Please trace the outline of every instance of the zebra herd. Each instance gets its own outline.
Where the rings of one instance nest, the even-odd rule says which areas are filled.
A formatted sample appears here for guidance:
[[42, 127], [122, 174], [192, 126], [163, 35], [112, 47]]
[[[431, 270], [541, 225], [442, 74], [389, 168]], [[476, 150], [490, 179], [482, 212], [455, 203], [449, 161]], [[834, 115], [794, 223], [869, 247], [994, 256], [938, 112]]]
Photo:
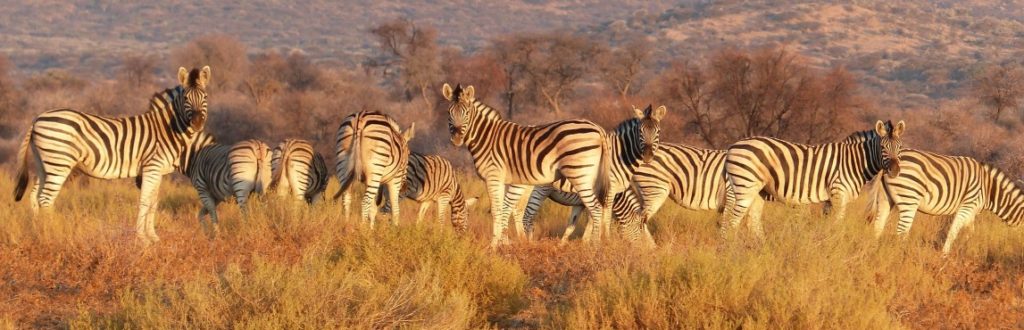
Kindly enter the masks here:
[[[589, 120], [575, 119], [528, 127], [502, 118], [500, 112], [476, 99], [473, 87], [443, 85], [441, 92], [448, 105], [448, 126], [452, 145], [468, 149], [478, 176], [485, 182], [493, 223], [492, 246], [507, 243], [510, 216], [520, 232], [531, 236], [535, 214], [547, 198], [574, 208], [563, 242], [573, 233], [579, 216], [586, 210], [592, 220], [582, 236], [587, 242], [611, 233], [611, 217], [616, 218], [627, 240], [654, 244], [646, 224], [669, 198], [687, 209], [721, 211], [720, 230], [725, 237], [746, 218], [754, 235], [762, 239], [761, 213], [767, 200], [796, 204], [825, 203], [825, 211], [842, 220], [847, 206], [868, 184], [869, 212], [877, 236], [881, 234], [892, 207], [898, 210], [897, 234], [906, 235], [917, 211], [935, 215], [955, 215], [942, 251], [948, 254], [957, 235], [981, 210], [989, 210], [1013, 226], [1024, 220], [1024, 196], [1019, 183], [997, 168], [967, 157], [953, 157], [902, 147], [906, 124], [878, 121], [873, 129], [854, 133], [839, 142], [808, 146], [768, 137], [751, 137], [738, 141], [725, 150], [711, 150], [660, 141], [661, 123], [667, 113], [666, 107], [633, 109], [630, 117], [610, 132]], [[200, 198], [199, 222], [209, 215], [216, 234], [217, 204], [233, 196], [243, 211], [250, 194], [271, 191], [309, 204], [323, 198], [330, 174], [323, 158], [307, 140], [287, 139], [273, 150], [256, 139], [223, 146], [204, 130], [208, 114], [207, 91], [212, 71], [207, 68], [178, 71], [179, 85], [152, 95], [149, 111], [135, 117], [109, 118], [67, 109], [50, 110], [37, 116], [25, 135], [18, 152], [15, 200], [22, 199], [30, 181], [29, 163], [34, 164], [36, 178], [29, 194], [32, 211], [50, 210], [67, 178], [75, 173], [103, 179], [134, 178], [141, 191], [135, 232], [144, 245], [158, 241], [153, 222], [161, 176], [176, 171], [189, 177]], [[341, 185], [333, 199], [342, 198], [344, 215], [350, 214], [352, 182], [358, 181], [367, 187], [361, 203], [361, 220], [373, 228], [378, 209], [399, 218], [399, 198], [411, 198], [420, 204], [417, 220], [422, 222], [431, 204], [436, 203], [439, 221], [447, 217], [458, 231], [467, 230], [468, 208], [477, 199], [465, 197], [452, 165], [442, 157], [410, 151], [415, 125], [405, 130], [389, 115], [363, 110], [343, 118], [336, 135], [334, 172]]]

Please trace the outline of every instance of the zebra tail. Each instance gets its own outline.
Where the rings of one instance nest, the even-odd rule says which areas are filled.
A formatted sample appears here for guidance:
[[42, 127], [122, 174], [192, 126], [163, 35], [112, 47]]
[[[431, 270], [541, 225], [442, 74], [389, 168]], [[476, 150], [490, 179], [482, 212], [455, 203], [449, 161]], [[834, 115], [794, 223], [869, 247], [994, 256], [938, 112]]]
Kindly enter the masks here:
[[254, 189], [254, 193], [259, 194], [263, 194], [265, 189], [264, 188], [270, 183], [264, 182], [263, 178], [265, 174], [264, 167], [266, 164], [266, 157], [269, 156], [268, 147], [263, 143], [261, 142], [257, 144], [256, 154], [256, 170], [254, 182], [255, 184]]
[[17, 157], [17, 183], [14, 192], [14, 197], [15, 201], [20, 201], [23, 197], [29, 181], [28, 164], [28, 151], [31, 140], [31, 128], [25, 135], [22, 142], [19, 147]]
[[[610, 142], [605, 137], [602, 141], [602, 157], [598, 166], [598, 174], [597, 181], [594, 188], [596, 196], [597, 196], [602, 204], [607, 200], [608, 195], [611, 191], [611, 173], [610, 175], [611, 167], [610, 165], [613, 160]], [[611, 205], [603, 205], [610, 210]]]
[[885, 172], [880, 172], [869, 183], [868, 191], [869, 199], [867, 204], [866, 221], [869, 223], [873, 222], [880, 209], [882, 203], [887, 203], [888, 197], [885, 191], [883, 190], [885, 185], [884, 180]]
[[268, 187], [268, 191], [275, 191], [282, 180], [288, 180], [287, 165], [293, 148], [287, 147], [282, 151], [282, 153], [278, 163], [278, 168], [276, 172], [272, 172], [272, 176], [271, 181]]
[[352, 137], [351, 145], [349, 147], [345, 155], [339, 155], [339, 157], [348, 157], [348, 161], [346, 162], [347, 168], [344, 168], [338, 171], [338, 178], [340, 182], [340, 187], [332, 199], [336, 200], [342, 196], [345, 191], [347, 191], [352, 182], [353, 181], [360, 178], [360, 167], [361, 155], [360, 148], [362, 136], [362, 127], [356, 127], [353, 125], [355, 132]]

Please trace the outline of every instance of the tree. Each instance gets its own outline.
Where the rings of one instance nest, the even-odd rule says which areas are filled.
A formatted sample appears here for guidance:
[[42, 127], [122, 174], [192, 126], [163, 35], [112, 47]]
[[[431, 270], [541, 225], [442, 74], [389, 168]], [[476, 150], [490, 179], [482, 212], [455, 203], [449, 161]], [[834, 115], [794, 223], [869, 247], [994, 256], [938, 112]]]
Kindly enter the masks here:
[[432, 107], [433, 103], [430, 97], [430, 87], [436, 84], [440, 77], [439, 49], [436, 42], [437, 32], [431, 28], [421, 28], [409, 19], [396, 19], [373, 28], [370, 32], [377, 38], [380, 56], [369, 63], [384, 68], [385, 75], [395, 70], [391, 69], [397, 67], [399, 75], [399, 84], [407, 100], [412, 100], [412, 91], [418, 91], [426, 106]]
[[1005, 110], [1018, 108], [1020, 105], [1021, 97], [1024, 96], [1024, 72], [1019, 65], [1012, 64], [1006, 65], [993, 65], [988, 67], [978, 76], [974, 80], [971, 86], [971, 91], [974, 97], [978, 99], [981, 103], [993, 110], [993, 119], [998, 121], [1001, 115]]
[[504, 80], [502, 84], [504, 88], [503, 97], [505, 98], [509, 120], [516, 111], [516, 99], [525, 88], [525, 82], [528, 78], [527, 71], [531, 62], [539, 50], [539, 41], [535, 36], [523, 34], [496, 39], [487, 51], [498, 63], [503, 74]]
[[539, 45], [537, 49], [537, 56], [532, 57], [526, 68], [526, 72], [530, 79], [531, 87], [538, 91], [554, 112], [560, 115], [562, 99], [572, 92], [577, 84], [592, 68], [590, 64], [600, 53], [600, 49], [593, 41], [577, 36], [561, 33], [548, 33], [540, 36], [536, 41]]
[[600, 60], [600, 73], [604, 83], [610, 88], [618, 93], [624, 102], [634, 89], [641, 74], [649, 64], [651, 55], [654, 49], [652, 43], [643, 37], [637, 37], [618, 47], [604, 53]]
[[248, 60], [245, 45], [232, 37], [224, 35], [211, 35], [198, 38], [181, 48], [172, 51], [172, 66], [176, 70], [180, 65], [187, 68], [198, 67], [209, 65], [217, 77], [212, 80], [212, 88], [219, 90], [233, 90], [241, 84], [248, 67]]
[[256, 55], [252, 60], [248, 74], [243, 82], [244, 90], [257, 106], [265, 104], [280, 92], [284, 87], [284, 83], [282, 83], [281, 71], [287, 66], [286, 60], [279, 54], [275, 52]]
[[145, 86], [151, 83], [158, 66], [156, 56], [149, 54], [145, 55], [135, 54], [130, 54], [123, 58], [120, 70], [125, 80], [137, 88]]
[[741, 138], [752, 136], [772, 136], [809, 143], [817, 143], [835, 140], [847, 129], [839, 119], [858, 106], [855, 78], [841, 67], [826, 73], [812, 68], [800, 57], [783, 49], [768, 48], [752, 52], [728, 50], [717, 53], [703, 66], [688, 62], [678, 62], [660, 76], [656, 96], [667, 101], [670, 106], [688, 114], [688, 125], [693, 125], [702, 139], [713, 147], [721, 148]]

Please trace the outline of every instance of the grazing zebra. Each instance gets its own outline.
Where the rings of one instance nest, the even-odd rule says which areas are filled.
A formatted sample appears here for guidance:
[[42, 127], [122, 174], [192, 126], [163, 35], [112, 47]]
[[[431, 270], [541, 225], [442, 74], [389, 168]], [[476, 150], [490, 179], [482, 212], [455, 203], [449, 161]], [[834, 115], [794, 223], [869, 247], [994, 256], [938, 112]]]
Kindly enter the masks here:
[[901, 237], [909, 231], [918, 211], [933, 215], [955, 215], [942, 249], [944, 256], [950, 252], [952, 244], [963, 227], [971, 225], [976, 215], [985, 209], [997, 215], [1009, 225], [1015, 226], [1024, 221], [1024, 194], [1019, 183], [994, 166], [980, 162], [970, 157], [949, 156], [906, 148], [900, 155], [901, 168], [897, 176], [879, 176], [882, 183], [874, 183], [868, 216], [873, 215], [875, 235], [880, 236], [886, 224], [891, 208], [895, 207], [900, 215], [896, 230]]
[[290, 194], [293, 198], [312, 204], [315, 200], [320, 199], [327, 186], [329, 173], [322, 155], [314, 150], [312, 144], [305, 140], [287, 139], [274, 149], [271, 163], [273, 176], [268, 190], [277, 191], [279, 196], [286, 196]]
[[245, 140], [232, 145], [213, 144], [212, 137], [193, 145], [201, 146], [184, 168], [184, 174], [189, 177], [199, 196], [202, 206], [197, 217], [200, 224], [204, 224], [204, 217], [209, 214], [216, 234], [219, 221], [215, 206], [231, 197], [235, 197], [241, 211], [246, 212], [246, 203], [251, 193], [263, 193], [269, 184], [271, 175], [271, 152], [267, 145], [257, 140]]
[[878, 121], [874, 130], [854, 133], [841, 142], [819, 145], [807, 145], [792, 143], [773, 138], [761, 137], [748, 138], [735, 143], [728, 149], [725, 166], [729, 187], [733, 189], [735, 199], [730, 210], [723, 214], [721, 227], [723, 235], [736, 226], [749, 212], [751, 229], [758, 238], [764, 237], [760, 218], [765, 200], [761, 195], [766, 193], [776, 200], [798, 204], [818, 203], [827, 201], [836, 209], [836, 220], [844, 218], [846, 204], [858, 196], [862, 186], [885, 168], [888, 175], [898, 175], [902, 145], [901, 137], [906, 127], [902, 121], [895, 125]]
[[197, 133], [203, 131], [207, 117], [207, 88], [211, 75], [209, 66], [200, 69], [187, 70], [180, 67], [178, 74], [179, 86], [157, 93], [151, 98], [149, 112], [130, 117], [112, 118], [88, 114], [69, 109], [50, 110], [37, 116], [19, 148], [18, 181], [15, 190], [15, 201], [22, 198], [29, 179], [27, 164], [29, 150], [33, 153], [37, 176], [30, 198], [33, 211], [51, 208], [68, 176], [75, 172], [102, 179], [112, 179], [138, 177], [141, 188], [139, 210], [135, 233], [144, 245], [159, 241], [154, 226], [159, 187], [163, 175], [173, 172], [182, 162], [181, 156]]
[[561, 178], [567, 179], [589, 210], [593, 219], [601, 219], [604, 209], [612, 201], [608, 193], [610, 184], [606, 166], [610, 158], [604, 130], [599, 126], [587, 120], [566, 120], [538, 126], [525, 126], [502, 119], [499, 112], [475, 99], [473, 86], [453, 87], [444, 83], [441, 94], [451, 103], [448, 109], [451, 140], [454, 146], [466, 146], [473, 157], [477, 173], [486, 181], [494, 223], [493, 230], [492, 247], [507, 241], [508, 214], [512, 205], [517, 205], [518, 199], [534, 185], [549, 184]]
[[[633, 175], [642, 164], [647, 164], [653, 160], [660, 144], [660, 123], [666, 112], [666, 108], [662, 106], [656, 109], [649, 106], [643, 110], [632, 107], [632, 117], [620, 123], [612, 132], [607, 135], [607, 144], [611, 146], [611, 155], [615, 160], [610, 164], [609, 168], [612, 187], [609, 193], [616, 194], [630, 188]], [[546, 199], [552, 190], [535, 187], [527, 205], [527, 211], [515, 213], [523, 215], [521, 222], [525, 232], [528, 237], [532, 236], [533, 218], [540, 203]], [[591, 221], [590, 229], [585, 232], [585, 238], [593, 231], [600, 236], [601, 231], [609, 231], [610, 223], [606, 222], [603, 227], [596, 221]], [[563, 236], [563, 241], [575, 231], [575, 218], [570, 220], [570, 225]], [[553, 185], [563, 191], [570, 191], [563, 179], [556, 181]], [[574, 207], [573, 214], [578, 215], [583, 205], [580, 199], [572, 199], [579, 202]]]
[[375, 200], [381, 186], [387, 185], [394, 216], [393, 221], [399, 217], [399, 193], [405, 181], [410, 151], [408, 145], [414, 134], [414, 124], [402, 134], [397, 123], [389, 116], [376, 112], [362, 111], [345, 117], [339, 128], [336, 140], [336, 172], [341, 186], [334, 199], [344, 194], [344, 214], [349, 215], [350, 203], [349, 187], [353, 181], [358, 180], [367, 185], [362, 204], [362, 220], [374, 227], [377, 210]]
[[[414, 152], [410, 154], [405, 184], [400, 197], [413, 199], [420, 204], [417, 223], [421, 223], [432, 203], [437, 202], [437, 221], [443, 221], [446, 216], [450, 216], [450, 223], [460, 232], [465, 232], [468, 227], [468, 207], [473, 205], [477, 199], [473, 198], [466, 199], [450, 162], [442, 157], [434, 155], [423, 155]], [[377, 204], [381, 206], [384, 213], [390, 213], [390, 202], [381, 198], [387, 189], [385, 185], [377, 199]]]
[[[623, 235], [628, 241], [636, 242], [644, 238], [644, 243], [653, 247], [654, 243], [644, 221], [644, 211], [641, 196], [632, 189], [627, 189], [613, 197], [612, 212], [613, 217], [619, 221], [623, 231]], [[561, 241], [564, 245], [573, 233], [584, 208], [578, 194], [559, 190], [549, 185], [536, 186], [528, 201], [523, 217], [524, 229], [527, 236], [532, 235], [533, 226], [532, 219], [537, 213], [544, 200], [549, 199], [559, 204], [572, 207], [568, 225], [563, 234]]]

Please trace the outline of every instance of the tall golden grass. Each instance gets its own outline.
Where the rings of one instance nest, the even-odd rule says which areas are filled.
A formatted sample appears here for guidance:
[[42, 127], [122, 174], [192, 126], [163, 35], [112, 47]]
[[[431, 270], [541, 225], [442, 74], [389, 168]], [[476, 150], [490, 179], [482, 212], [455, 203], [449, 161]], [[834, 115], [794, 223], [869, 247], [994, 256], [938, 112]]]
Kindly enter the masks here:
[[[79, 181], [64, 189], [53, 213], [33, 217], [26, 202], [15, 204], [9, 196], [0, 202], [6, 216], [0, 225], [0, 327], [147, 328], [488, 328], [887, 328], [1024, 327], [1024, 237], [990, 215], [985, 215], [956, 243], [953, 255], [944, 259], [936, 249], [949, 219], [920, 216], [907, 239], [893, 237], [891, 228], [881, 240], [875, 241], [857, 203], [846, 220], [835, 224], [820, 215], [820, 207], [770, 204], [766, 209], [766, 242], [750, 243], [745, 232], [729, 243], [717, 239], [717, 213], [686, 211], [668, 203], [652, 223], [658, 248], [644, 251], [614, 240], [593, 246], [576, 243], [560, 248], [557, 242], [569, 210], [549, 205], [539, 213], [539, 242], [520, 241], [497, 251], [488, 250], [490, 215], [484, 207], [472, 208], [470, 233], [460, 237], [446, 225], [414, 225], [412, 211], [395, 226], [381, 226], [372, 232], [341, 214], [339, 205], [329, 202], [309, 208], [268, 197], [255, 200], [249, 217], [243, 217], [234, 203], [221, 204], [221, 235], [210, 240], [194, 219], [199, 207], [192, 187], [168, 179], [162, 188], [158, 231], [163, 241], [143, 250], [134, 240], [133, 229], [137, 192], [130, 182]], [[482, 184], [467, 174], [464, 179], [468, 196], [484, 196]], [[12, 191], [13, 182], [9, 174], [0, 175], [0, 191]], [[403, 203], [405, 210], [414, 210], [415, 204]]]

